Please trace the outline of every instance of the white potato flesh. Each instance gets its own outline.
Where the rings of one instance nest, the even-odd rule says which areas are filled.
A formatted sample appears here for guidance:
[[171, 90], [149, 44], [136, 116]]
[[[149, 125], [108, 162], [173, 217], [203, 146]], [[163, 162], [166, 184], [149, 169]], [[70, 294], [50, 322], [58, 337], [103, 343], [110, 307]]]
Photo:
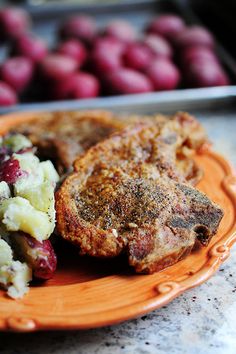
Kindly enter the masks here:
[[33, 280], [32, 279], [32, 271], [26, 263], [22, 263], [19, 261], [12, 261], [10, 265], [5, 265], [1, 267], [0, 268], [0, 282], [6, 289], [7, 287], [7, 294], [11, 297], [15, 299], [18, 298], [22, 298], [27, 291], [29, 290], [28, 285], [29, 281]]
[[11, 193], [10, 189], [8, 185], [5, 181], [1, 181], [3, 182], [0, 182], [0, 199], [4, 199], [9, 198], [11, 197]]
[[46, 213], [50, 213], [50, 212], [54, 207], [55, 200], [54, 197], [54, 188], [52, 188], [51, 182], [44, 182], [38, 186], [31, 185], [27, 186], [19, 191], [15, 193], [15, 195], [27, 199], [34, 208], [40, 211], [42, 211]]
[[13, 254], [11, 248], [5, 240], [1, 239], [0, 240], [0, 267], [2, 267], [4, 265], [8, 265], [12, 262], [13, 258]]
[[31, 205], [29, 201], [21, 197], [15, 197], [0, 201], [0, 217], [3, 223], [8, 231], [22, 231], [29, 234], [36, 239], [41, 242], [49, 238], [54, 228], [54, 220], [51, 220], [51, 216], [44, 212], [37, 210]]
[[14, 185], [14, 187], [19, 189], [22, 185], [24, 189], [26, 184], [27, 185], [38, 185], [44, 182], [44, 174], [41, 168], [39, 168], [40, 162], [38, 158], [34, 155], [31, 153], [25, 153], [23, 154], [13, 154], [13, 157], [19, 161], [20, 166], [21, 170], [25, 172], [25, 176], [24, 174], [23, 177], [19, 178]]
[[42, 170], [44, 175], [44, 179], [50, 181], [54, 183], [57, 183], [59, 180], [59, 176], [55, 168], [50, 160], [48, 160], [40, 163], [40, 167]]
[[59, 179], [59, 177], [51, 161], [40, 162], [37, 156], [34, 155], [33, 149], [18, 155], [17, 151], [32, 147], [32, 143], [27, 138], [22, 135], [13, 135], [7, 137], [2, 140], [2, 144], [13, 150], [13, 158], [18, 160], [23, 173], [13, 185], [13, 190], [11, 190], [6, 182], [0, 182], [0, 280], [0, 284], [6, 289], [9, 296], [13, 298], [21, 298], [28, 290], [28, 284], [32, 277], [32, 270], [27, 264], [13, 259], [13, 253], [10, 246], [12, 241], [11, 236], [11, 232], [22, 231], [30, 235], [40, 242], [49, 238], [53, 231], [55, 226], [55, 207], [54, 190]]
[[15, 152], [27, 148], [32, 147], [32, 145], [31, 141], [21, 134], [18, 134], [14, 135], [9, 135], [9, 136], [4, 138], [4, 145], [7, 146], [11, 147], [12, 151]]

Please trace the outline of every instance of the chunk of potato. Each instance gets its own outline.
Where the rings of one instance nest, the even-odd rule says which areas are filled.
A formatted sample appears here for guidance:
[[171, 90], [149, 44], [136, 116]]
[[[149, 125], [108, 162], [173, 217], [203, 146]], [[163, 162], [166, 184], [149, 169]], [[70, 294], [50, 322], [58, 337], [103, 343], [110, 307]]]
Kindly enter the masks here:
[[12, 262], [13, 258], [13, 254], [11, 248], [5, 240], [1, 239], [0, 240], [0, 267], [2, 267], [4, 265], [8, 265]]
[[3, 182], [0, 182], [0, 199], [4, 199], [9, 198], [11, 197], [11, 193], [10, 189], [8, 185], [5, 181], [1, 181]]
[[57, 183], [59, 180], [59, 176], [55, 168], [50, 160], [48, 160], [40, 163], [40, 168], [42, 169], [44, 177], [44, 179], [52, 182]]
[[17, 134], [13, 135], [10, 135], [4, 138], [3, 143], [3, 145], [11, 148], [13, 152], [16, 152], [23, 149], [27, 148], [32, 147], [32, 145], [31, 141], [21, 134]]
[[19, 261], [12, 261], [11, 264], [0, 267], [0, 282], [7, 290], [8, 295], [13, 298], [21, 298], [28, 290], [28, 282], [33, 279], [32, 278], [32, 271], [26, 263], [22, 263]]
[[22, 187], [18, 192], [17, 189], [15, 195], [27, 199], [34, 208], [40, 211], [45, 212], [51, 214], [51, 212], [54, 207], [54, 190], [50, 182], [44, 182], [38, 186], [31, 185], [25, 186], [24, 190]]
[[20, 166], [21, 170], [25, 172], [25, 175], [16, 181], [15, 186], [20, 186], [18, 187], [19, 189], [21, 185], [30, 185], [28, 184], [38, 185], [44, 181], [44, 174], [41, 168], [39, 168], [40, 162], [38, 158], [39, 157], [37, 157], [31, 153], [25, 153], [23, 154], [13, 154], [13, 157], [19, 161]]
[[53, 231], [54, 227], [54, 210], [50, 214], [40, 211], [36, 210], [30, 203], [29, 201], [21, 197], [15, 197], [0, 201], [0, 217], [3, 223], [8, 231], [17, 231], [21, 230], [29, 234], [40, 242], [47, 239]]

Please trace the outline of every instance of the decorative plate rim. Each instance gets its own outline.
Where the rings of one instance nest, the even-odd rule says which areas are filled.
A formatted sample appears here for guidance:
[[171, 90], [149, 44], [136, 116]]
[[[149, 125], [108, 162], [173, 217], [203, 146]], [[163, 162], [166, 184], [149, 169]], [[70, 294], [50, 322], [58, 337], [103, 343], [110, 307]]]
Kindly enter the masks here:
[[[94, 313], [78, 315], [74, 315], [73, 318], [66, 315], [55, 315], [46, 314], [50, 320], [44, 323], [42, 315], [36, 316], [32, 318], [23, 314], [6, 316], [0, 314], [0, 331], [7, 330], [19, 332], [27, 332], [41, 330], [59, 330], [86, 329], [119, 323], [134, 318], [138, 317], [165, 305], [188, 289], [198, 286], [210, 278], [217, 270], [224, 261], [229, 257], [231, 248], [236, 241], [236, 222], [234, 222], [226, 233], [215, 242], [210, 244], [207, 249], [208, 251], [208, 258], [201, 268], [194, 272], [189, 271], [189, 274], [183, 279], [178, 281], [171, 279], [157, 284], [153, 283], [153, 287], [157, 294], [146, 300], [141, 300], [131, 304], [100, 312], [96, 312], [96, 320], [90, 321], [91, 317], [94, 317]], [[236, 175], [232, 166], [226, 159], [219, 154], [214, 152], [210, 149], [207, 149], [201, 154], [208, 155], [218, 163], [224, 171], [224, 177], [222, 181], [222, 188], [230, 199], [233, 205], [236, 205]], [[0, 126], [8, 117], [17, 124], [21, 123], [22, 119], [23, 113], [0, 117]], [[27, 119], [36, 114], [31, 112], [24, 115]], [[236, 207], [233, 212], [236, 214]], [[1, 294], [0, 296], [0, 306], [1, 304]]]

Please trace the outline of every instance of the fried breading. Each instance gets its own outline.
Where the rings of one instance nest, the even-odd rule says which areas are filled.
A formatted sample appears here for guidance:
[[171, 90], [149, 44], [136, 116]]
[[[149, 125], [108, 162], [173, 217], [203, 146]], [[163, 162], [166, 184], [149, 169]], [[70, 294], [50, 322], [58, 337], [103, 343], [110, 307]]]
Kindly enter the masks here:
[[165, 156], [168, 155], [168, 160], [172, 154], [172, 163], [175, 163], [177, 168], [186, 179], [189, 182], [194, 185], [201, 179], [203, 172], [196, 164], [192, 158], [193, 154], [201, 149], [205, 144], [210, 145], [205, 131], [201, 124], [191, 115], [185, 112], [178, 112], [173, 115], [169, 116], [158, 114], [151, 116], [146, 116], [142, 117], [136, 116], [130, 116], [126, 118], [126, 122], [132, 123], [146, 121], [152, 122], [157, 125], [160, 131], [159, 133], [162, 137], [163, 142], [162, 147], [159, 142], [159, 158], [165, 160]]
[[72, 169], [72, 165], [77, 156], [80, 155], [90, 147], [109, 136], [112, 133], [124, 127], [125, 123], [116, 119], [112, 113], [104, 111], [77, 111], [73, 112], [62, 112], [42, 113], [40, 118], [37, 114], [37, 118], [29, 123], [21, 125], [13, 130], [14, 132], [21, 133], [27, 136], [38, 149], [38, 154], [41, 159], [51, 159], [56, 166], [59, 173], [62, 174], [67, 172]]
[[134, 266], [137, 272], [152, 273], [176, 262], [189, 253], [197, 239], [203, 244], [207, 244], [216, 231], [223, 214], [221, 209], [206, 196], [192, 187], [186, 180], [186, 169], [179, 165], [180, 160], [177, 149], [187, 164], [188, 158], [184, 154], [184, 148], [199, 148], [205, 139], [190, 138], [189, 133], [177, 132], [185, 119], [173, 118], [172, 126], [165, 118], [159, 119], [159, 124], [148, 119], [144, 122], [135, 119], [133, 124], [92, 147], [81, 157], [74, 162], [74, 172], [64, 182], [56, 195], [57, 227], [59, 232], [63, 238], [80, 247], [80, 253], [98, 257], [114, 257], [123, 252], [127, 252], [130, 265]]
[[[195, 118], [186, 113], [180, 112], [170, 117], [159, 114], [152, 116], [135, 116], [128, 115], [116, 116], [110, 112], [104, 111], [77, 111], [75, 112], [61, 112], [43, 113], [29, 123], [21, 125], [13, 130], [16, 132], [21, 133], [27, 136], [38, 149], [38, 154], [41, 159], [51, 159], [54, 163], [59, 173], [62, 174], [66, 173], [72, 169], [72, 165], [75, 159], [82, 154], [89, 148], [112, 134], [113, 132], [118, 131], [128, 125], [132, 126], [134, 124], [141, 121], [149, 121], [155, 123], [163, 132], [163, 136], [167, 136], [169, 147], [172, 151], [173, 156], [176, 160], [176, 165], [193, 185], [201, 178], [201, 172], [192, 159], [191, 156], [192, 151], [198, 149], [206, 139], [206, 135], [203, 129]], [[168, 147], [166, 143], [165, 149]]]

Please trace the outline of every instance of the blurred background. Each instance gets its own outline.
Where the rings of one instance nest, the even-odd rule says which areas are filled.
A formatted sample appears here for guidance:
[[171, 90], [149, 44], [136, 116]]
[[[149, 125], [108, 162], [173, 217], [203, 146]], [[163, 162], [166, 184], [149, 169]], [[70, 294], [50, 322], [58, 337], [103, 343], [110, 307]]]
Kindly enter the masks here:
[[236, 28], [234, 17], [236, 6], [235, 0], [115, 0], [71, 0], [67, 1], [57, 0], [19, 0], [17, 1], [0, 1], [0, 107], [57, 101], [93, 99], [123, 95], [161, 93], [168, 91], [177, 93], [182, 90], [195, 89], [195, 94], [204, 88], [234, 86], [236, 79], [236, 67], [235, 63], [236, 51], [234, 43]]

